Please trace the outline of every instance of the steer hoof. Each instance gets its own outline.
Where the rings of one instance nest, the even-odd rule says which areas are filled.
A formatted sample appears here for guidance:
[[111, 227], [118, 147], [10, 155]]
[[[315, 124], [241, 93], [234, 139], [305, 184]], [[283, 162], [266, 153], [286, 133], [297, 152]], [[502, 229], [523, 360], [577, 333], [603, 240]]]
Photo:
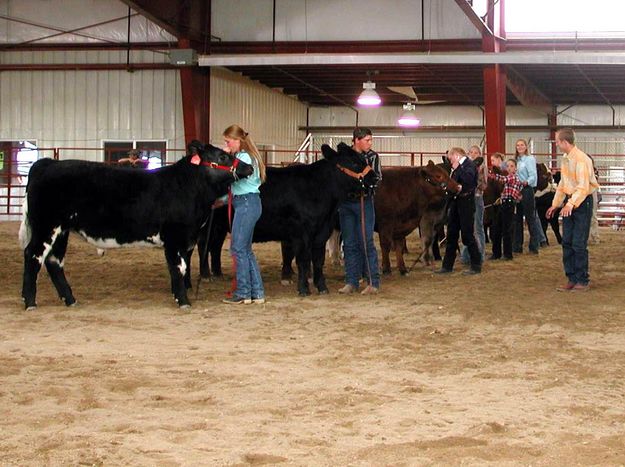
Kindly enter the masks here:
[[329, 294], [329, 290], [326, 288], [324, 289], [319, 289], [318, 293], [320, 294], [318, 295], [327, 295]]
[[32, 306], [27, 306], [25, 309], [25, 311], [35, 311], [37, 309], [37, 305], [30, 305]]
[[292, 284], [292, 280], [287, 279], [283, 279], [279, 282], [284, 286], [287, 286]]
[[191, 308], [191, 305], [189, 304], [183, 304], [185, 305], [180, 305], [179, 308], [181, 310], [187, 310]]
[[67, 307], [76, 306], [77, 304], [76, 300], [74, 298], [68, 299], [62, 298], [64, 299], [62, 299], [64, 303]]
[[311, 295], [310, 291], [299, 291], [299, 296], [302, 297], [306, 297]]
[[389, 276], [391, 275], [391, 271], [389, 270], [383, 270], [382, 273], [384, 276]]
[[408, 271], [406, 270], [402, 270], [404, 271], [400, 271], [400, 275], [402, 276], [406, 276], [408, 273]]

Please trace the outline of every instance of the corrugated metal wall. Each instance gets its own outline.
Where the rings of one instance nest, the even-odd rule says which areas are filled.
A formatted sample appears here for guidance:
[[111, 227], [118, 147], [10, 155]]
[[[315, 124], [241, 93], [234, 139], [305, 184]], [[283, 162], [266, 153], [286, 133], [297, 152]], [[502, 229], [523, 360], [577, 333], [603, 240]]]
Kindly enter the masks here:
[[[423, 6], [423, 31], [422, 26], [421, 2], [413, 0], [395, 0], [391, 2], [382, 0], [275, 0], [275, 40], [280, 41], [388, 40], [402, 40], [472, 38], [480, 38], [479, 32], [453, 0], [425, 0]], [[224, 41], [271, 41], [273, 37], [273, 0], [212, 0], [212, 34]]]
[[[102, 148], [102, 140], [166, 140], [169, 148], [184, 148], [181, 97], [179, 72], [175, 70], [149, 70], [129, 72], [128, 71], [45, 71], [4, 72], [0, 74], [0, 140], [34, 140], [39, 147], [65, 147]], [[125, 62], [125, 52], [103, 51], [99, 52], [30, 52], [6, 54], [11, 63], [58, 63], [80, 61], [91, 63], [104, 62], [108, 63]], [[101, 161], [102, 151], [87, 151], [70, 156]]]
[[305, 134], [297, 128], [306, 124], [306, 118], [307, 106], [295, 99], [261, 85], [237, 74], [221, 68], [213, 68], [211, 72], [211, 141], [217, 145], [221, 145], [223, 141], [222, 133], [225, 128], [235, 123], [241, 126], [250, 133], [256, 143], [262, 145], [275, 146], [276, 149], [296, 149], [302, 141]]
[[[176, 43], [177, 39], [144, 16], [138, 15], [133, 9], [130, 21], [130, 40], [128, 36], [128, 6], [119, 0], [0, 0], [0, 14], [9, 18], [25, 19], [33, 25], [0, 18], [0, 43], [18, 43], [37, 39], [41, 43], [79, 43], [98, 42], [97, 38], [117, 42], [129, 41], [136, 42], [169, 42]], [[64, 29], [68, 31], [75, 30], [79, 34], [56, 34], [45, 25]], [[46, 36], [52, 37], [40, 39]]]
[[[380, 134], [376, 136], [376, 148], [380, 151], [428, 151], [443, 152], [454, 144], [465, 148], [474, 144], [483, 144], [484, 131], [476, 131], [421, 133], [408, 133], [403, 137], [396, 137], [402, 133], [395, 129], [393, 137], [384, 137]], [[478, 126], [483, 124], [481, 110], [475, 106], [450, 106], [442, 107], [421, 105], [416, 110], [423, 126]], [[578, 140], [588, 153], [603, 154], [625, 154], [625, 131], [609, 131], [601, 132], [576, 130]], [[558, 122], [559, 126], [576, 125], [612, 125], [612, 110], [606, 106], [578, 106], [567, 109], [559, 115]], [[310, 126], [356, 126], [356, 115], [354, 110], [344, 107], [312, 107], [310, 111]], [[550, 153], [549, 131], [531, 131], [509, 130], [506, 135], [506, 153], [514, 152], [515, 142], [521, 138], [526, 139], [534, 153]], [[360, 126], [382, 126], [395, 127], [402, 110], [399, 106], [387, 107], [372, 109], [359, 109], [358, 121]], [[519, 106], [509, 106], [506, 110], [507, 125], [547, 126], [547, 116], [535, 110]], [[328, 130], [316, 134], [315, 144], [329, 141], [328, 137], [341, 136], [344, 141], [349, 136]], [[625, 112], [625, 106], [615, 106], [615, 124], [620, 125]]]

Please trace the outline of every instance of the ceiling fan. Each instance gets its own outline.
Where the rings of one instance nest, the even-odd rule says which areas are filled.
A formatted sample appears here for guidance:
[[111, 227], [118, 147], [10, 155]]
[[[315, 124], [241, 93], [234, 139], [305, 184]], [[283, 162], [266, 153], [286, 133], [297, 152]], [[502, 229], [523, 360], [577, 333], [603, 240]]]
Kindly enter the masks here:
[[415, 92], [413, 87], [409, 86], [388, 86], [387, 88], [391, 91], [400, 94], [402, 94], [410, 98], [411, 98], [411, 103], [418, 105], [424, 105], [447, 102], [444, 100], [420, 100]]

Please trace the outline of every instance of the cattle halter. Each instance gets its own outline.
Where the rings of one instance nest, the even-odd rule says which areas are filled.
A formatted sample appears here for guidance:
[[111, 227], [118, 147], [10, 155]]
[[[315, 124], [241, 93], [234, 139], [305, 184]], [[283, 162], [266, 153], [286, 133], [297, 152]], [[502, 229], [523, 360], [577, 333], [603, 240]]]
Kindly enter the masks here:
[[340, 165], [341, 164], [336, 164], [337, 167], [340, 171], [349, 176], [356, 179], [363, 180], [364, 178], [372, 169], [369, 165], [366, 165], [362, 172], [358, 173], [355, 172]]
[[208, 162], [202, 161], [198, 155], [194, 155], [190, 160], [191, 164], [204, 166], [220, 170], [231, 172], [236, 182], [239, 178], [236, 173], [236, 169], [239, 163], [239, 159], [235, 157], [232, 166], [228, 166], [220, 165], [214, 162]]
[[437, 187], [441, 188], [447, 192], [448, 190], [448, 186], [447, 182], [436, 182], [432, 180], [429, 176], [426, 176], [424, 177], [425, 181], [434, 186]]

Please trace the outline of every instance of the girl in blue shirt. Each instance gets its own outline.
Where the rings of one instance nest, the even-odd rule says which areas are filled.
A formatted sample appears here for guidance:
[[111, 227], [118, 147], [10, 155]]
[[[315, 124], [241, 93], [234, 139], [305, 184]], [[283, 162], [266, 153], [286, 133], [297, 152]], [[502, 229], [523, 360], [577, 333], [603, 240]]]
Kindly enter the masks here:
[[[224, 150], [244, 162], [253, 165], [254, 171], [249, 177], [236, 181], [230, 186], [233, 197], [234, 217], [232, 222], [230, 252], [235, 263], [236, 273], [236, 288], [231, 297], [224, 299], [223, 303], [234, 304], [265, 303], [265, 294], [258, 264], [252, 249], [252, 239], [255, 225], [262, 212], [259, 187], [265, 181], [265, 165], [256, 146], [247, 132], [237, 125], [232, 125], [223, 132], [225, 143]], [[215, 202], [215, 207], [223, 206], [225, 199], [223, 198]]]
[[524, 216], [527, 224], [530, 238], [529, 241], [529, 253], [538, 254], [539, 246], [546, 241], [542, 228], [535, 209], [534, 189], [537, 183], [537, 177], [536, 160], [534, 156], [529, 153], [527, 142], [523, 139], [518, 139], [515, 145], [515, 158], [517, 162], [517, 176], [524, 185], [521, 202], [517, 205], [517, 209], [514, 232], [513, 249], [515, 253], [523, 253], [523, 220]]

